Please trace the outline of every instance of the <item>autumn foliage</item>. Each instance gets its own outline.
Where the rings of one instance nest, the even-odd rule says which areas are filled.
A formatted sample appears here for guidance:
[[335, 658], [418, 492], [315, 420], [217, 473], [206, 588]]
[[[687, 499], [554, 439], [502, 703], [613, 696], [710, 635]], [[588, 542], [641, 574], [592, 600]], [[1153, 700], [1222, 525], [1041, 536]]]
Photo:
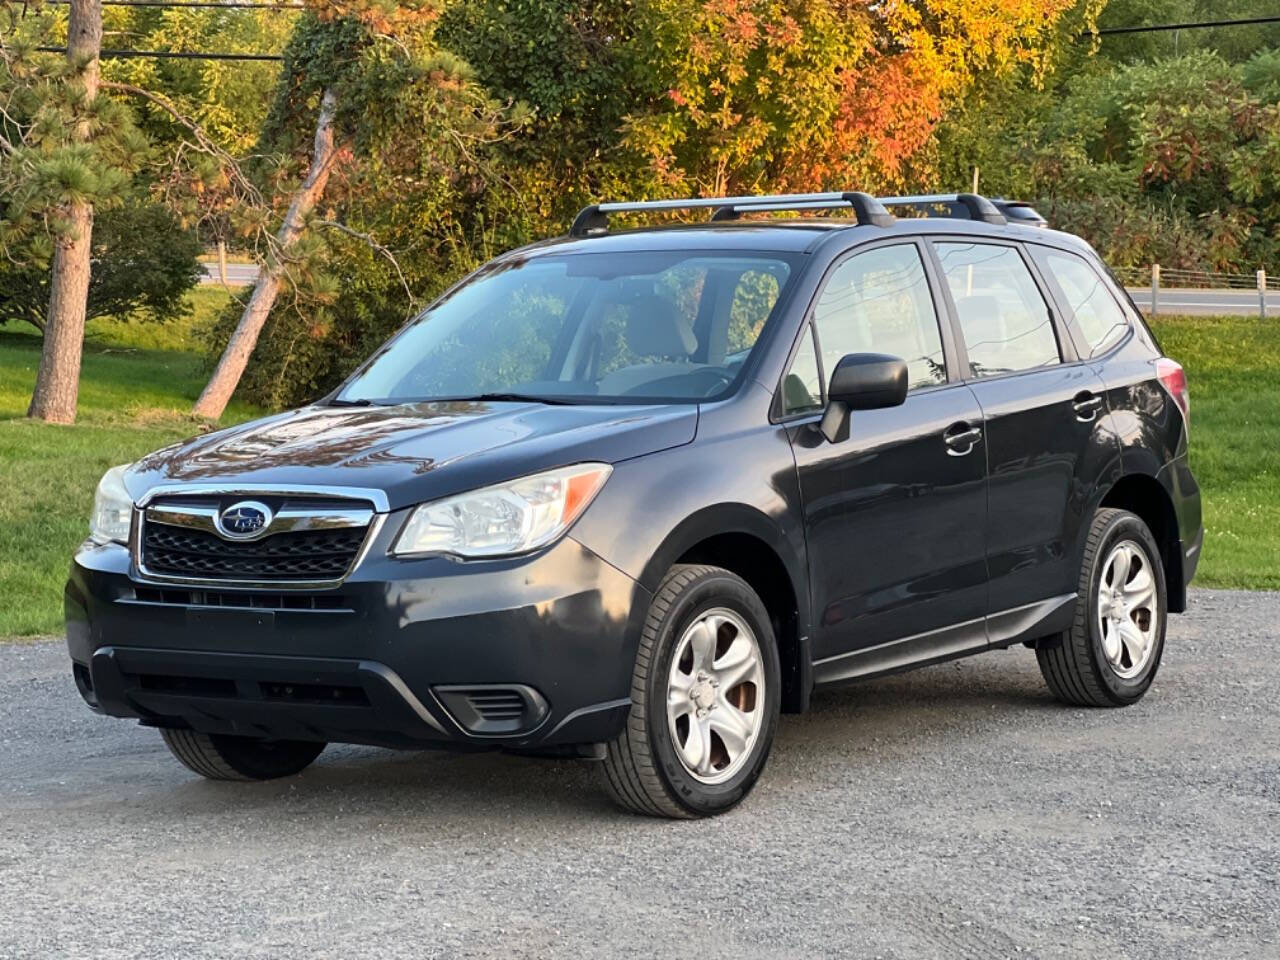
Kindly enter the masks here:
[[870, 184], [885, 187], [902, 182], [905, 162], [925, 145], [951, 102], [964, 95], [976, 76], [1025, 64], [1032, 74], [1042, 67], [1047, 43], [1073, 0], [893, 0], [884, 4], [846, 0], [651, 0], [638, 42], [650, 46], [666, 85], [663, 100], [645, 105], [628, 118], [627, 142], [646, 158], [664, 185], [711, 194], [740, 192], [761, 188], [796, 191]]
[[293, 34], [263, 141], [263, 153], [293, 158], [274, 169], [285, 177], [303, 165], [321, 88], [339, 94], [335, 128], [339, 158], [317, 218], [330, 224], [299, 241], [293, 293], [271, 312], [245, 385], [272, 405], [288, 403], [327, 387], [401, 321], [414, 302], [424, 302], [463, 273], [501, 250], [563, 231], [578, 207], [598, 199], [843, 189], [887, 190], [926, 183], [929, 145], [940, 120], [981, 78], [1015, 71], [1033, 79], [1043, 69], [1072, 0], [429, 0], [403, 4], [372, 0], [306, 0], [311, 13]]

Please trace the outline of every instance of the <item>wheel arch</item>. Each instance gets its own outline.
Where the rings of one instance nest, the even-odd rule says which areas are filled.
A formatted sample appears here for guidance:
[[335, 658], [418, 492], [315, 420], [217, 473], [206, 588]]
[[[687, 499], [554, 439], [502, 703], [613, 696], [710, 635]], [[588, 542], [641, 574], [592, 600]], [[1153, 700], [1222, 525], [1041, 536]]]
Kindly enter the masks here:
[[699, 563], [722, 567], [742, 578], [756, 592], [770, 614], [783, 672], [782, 711], [795, 714], [807, 710], [812, 683], [812, 667], [809, 642], [809, 603], [804, 561], [777, 525], [760, 511], [742, 504], [725, 504], [703, 510], [685, 520], [669, 535], [647, 565], [640, 581], [645, 584], [657, 583], [675, 563]]
[[1116, 481], [1106, 492], [1098, 504], [1099, 508], [1114, 508], [1126, 510], [1140, 517], [1151, 531], [1159, 547], [1166, 580], [1168, 611], [1181, 614], [1186, 608], [1186, 595], [1177, 516], [1169, 493], [1155, 476], [1147, 473], [1127, 473]]

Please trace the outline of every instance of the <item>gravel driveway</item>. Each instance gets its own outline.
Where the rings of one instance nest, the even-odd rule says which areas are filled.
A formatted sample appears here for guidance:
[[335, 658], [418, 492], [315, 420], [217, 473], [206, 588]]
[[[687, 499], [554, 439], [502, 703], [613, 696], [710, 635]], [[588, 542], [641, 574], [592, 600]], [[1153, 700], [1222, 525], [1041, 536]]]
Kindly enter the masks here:
[[404, 754], [365, 748], [332, 748], [301, 778], [258, 785], [203, 783], [170, 759], [154, 731], [92, 715], [79, 703], [59, 644], [0, 647], [0, 957], [513, 957], [839, 958], [1149, 957], [1280, 958], [1280, 595], [1195, 591], [1190, 615], [1173, 618], [1164, 665], [1152, 693], [1138, 706], [1120, 711], [1064, 709], [1049, 699], [1030, 651], [1017, 648], [820, 695], [810, 716], [785, 718], [764, 781], [742, 809], [710, 822], [656, 822], [617, 813], [597, 790], [589, 766], [488, 755]]

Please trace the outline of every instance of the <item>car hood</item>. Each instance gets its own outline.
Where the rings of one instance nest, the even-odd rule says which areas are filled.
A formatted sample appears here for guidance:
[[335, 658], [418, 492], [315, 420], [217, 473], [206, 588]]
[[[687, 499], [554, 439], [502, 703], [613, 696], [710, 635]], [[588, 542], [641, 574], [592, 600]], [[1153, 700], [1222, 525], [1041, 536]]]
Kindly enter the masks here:
[[549, 405], [529, 403], [467, 401], [352, 408], [313, 406], [240, 425], [183, 442], [144, 457], [128, 473], [124, 481], [135, 501], [160, 484], [181, 484], [357, 487], [382, 491], [393, 509], [568, 464], [589, 461], [613, 463], [691, 442], [696, 432], [697, 405]]

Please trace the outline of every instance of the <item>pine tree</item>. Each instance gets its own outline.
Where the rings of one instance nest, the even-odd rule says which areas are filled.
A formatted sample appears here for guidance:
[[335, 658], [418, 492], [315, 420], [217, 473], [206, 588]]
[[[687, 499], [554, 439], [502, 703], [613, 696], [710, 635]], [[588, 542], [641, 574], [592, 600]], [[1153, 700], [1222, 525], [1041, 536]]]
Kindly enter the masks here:
[[94, 208], [120, 202], [146, 146], [125, 109], [99, 96], [99, 55], [102, 33], [101, 0], [70, 0], [65, 58], [37, 53], [36, 49], [61, 27], [55, 16], [5, 1], [0, 12], [0, 94], [7, 106], [0, 127], [0, 249], [0, 254], [19, 261], [50, 261], [52, 274], [42, 354], [28, 417], [67, 424], [75, 419], [90, 270]]

